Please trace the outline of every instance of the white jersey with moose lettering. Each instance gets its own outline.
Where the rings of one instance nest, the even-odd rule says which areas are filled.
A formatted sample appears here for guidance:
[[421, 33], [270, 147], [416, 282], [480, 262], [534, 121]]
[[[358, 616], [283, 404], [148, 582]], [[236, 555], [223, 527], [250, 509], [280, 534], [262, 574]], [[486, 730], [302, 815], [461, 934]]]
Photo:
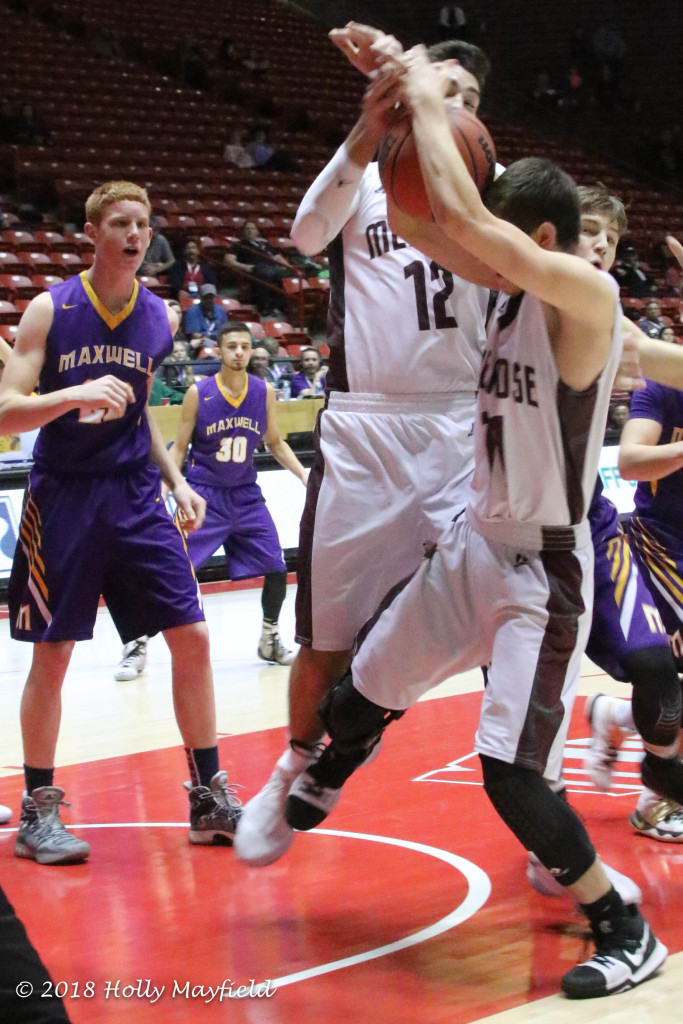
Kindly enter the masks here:
[[472, 484], [471, 511], [476, 528], [487, 537], [538, 549], [551, 544], [548, 528], [574, 526], [585, 520], [594, 486], [611, 391], [621, 352], [618, 288], [612, 278], [605, 274], [614, 291], [614, 322], [611, 352], [604, 370], [591, 387], [581, 392], [574, 391], [560, 380], [550, 344], [542, 303], [532, 295], [500, 296], [489, 329], [489, 337], [480, 373], [475, 422], [475, 472]]
[[388, 227], [386, 200], [376, 163], [370, 164], [364, 172], [351, 216], [338, 236], [328, 246], [331, 285], [328, 341], [331, 351], [327, 387], [332, 390], [390, 395], [466, 392], [475, 393], [485, 340], [484, 317], [489, 292], [457, 277], [394, 235]]

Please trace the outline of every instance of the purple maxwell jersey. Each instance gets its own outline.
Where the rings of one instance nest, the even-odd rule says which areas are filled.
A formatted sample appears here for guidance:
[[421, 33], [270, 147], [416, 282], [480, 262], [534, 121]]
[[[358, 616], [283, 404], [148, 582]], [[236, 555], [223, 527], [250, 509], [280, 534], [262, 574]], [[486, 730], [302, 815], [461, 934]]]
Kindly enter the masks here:
[[267, 428], [266, 396], [267, 392], [266, 382], [257, 377], [247, 374], [243, 391], [239, 398], [233, 399], [221, 383], [220, 374], [197, 382], [198, 396], [198, 411], [192, 442], [192, 450], [187, 479], [192, 487], [196, 484], [216, 488], [231, 488], [255, 483], [257, 475], [253, 460], [254, 452]]
[[54, 308], [53, 324], [47, 336], [45, 361], [40, 375], [39, 390], [43, 394], [84, 383], [89, 380], [111, 374], [131, 385], [136, 396], [121, 418], [110, 418], [105, 409], [73, 410], [42, 427], [34, 451], [34, 460], [41, 469], [51, 473], [109, 474], [142, 462], [149, 456], [151, 437], [145, 413], [149, 380], [160, 363], [172, 350], [172, 338], [165, 302], [136, 282], [128, 305], [116, 315], [109, 314], [83, 273], [49, 289]]
[[[630, 419], [639, 418], [649, 419], [661, 424], [662, 430], [658, 444], [663, 445], [683, 439], [683, 391], [648, 381], [644, 390], [634, 392], [631, 401]], [[637, 484], [635, 495], [635, 515], [649, 517], [674, 526], [678, 529], [683, 505], [683, 470], [679, 470], [657, 481], [642, 481]]]

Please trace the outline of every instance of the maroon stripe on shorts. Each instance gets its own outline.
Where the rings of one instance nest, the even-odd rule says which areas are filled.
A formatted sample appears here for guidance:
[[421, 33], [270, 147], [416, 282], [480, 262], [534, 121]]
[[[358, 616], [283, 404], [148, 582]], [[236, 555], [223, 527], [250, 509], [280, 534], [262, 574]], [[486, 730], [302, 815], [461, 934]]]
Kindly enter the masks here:
[[318, 499], [324, 476], [325, 464], [320, 441], [321, 423], [325, 410], [323, 409], [318, 414], [314, 431], [313, 442], [315, 453], [308, 480], [305, 503], [300, 523], [297, 565], [297, 586], [295, 606], [296, 623], [295, 628], [295, 639], [298, 644], [308, 647], [313, 646], [312, 609], [313, 596], [312, 591], [311, 570], [312, 552]]

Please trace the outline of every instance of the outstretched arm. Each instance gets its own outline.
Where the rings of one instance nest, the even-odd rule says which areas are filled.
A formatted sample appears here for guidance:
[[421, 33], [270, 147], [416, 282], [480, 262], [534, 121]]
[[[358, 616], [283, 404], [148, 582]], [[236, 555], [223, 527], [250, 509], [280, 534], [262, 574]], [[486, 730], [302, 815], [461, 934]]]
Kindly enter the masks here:
[[[301, 252], [311, 255], [321, 252], [340, 231], [357, 209], [359, 200], [358, 189], [366, 166], [373, 160], [380, 143], [396, 115], [392, 102], [390, 106], [375, 104], [370, 110], [366, 107], [342, 145], [308, 190], [301, 203], [291, 230], [291, 237]], [[388, 59], [389, 54], [401, 54], [402, 48], [395, 39], [367, 26], [350, 23], [343, 29], [332, 30], [329, 36], [356, 67], [368, 75]]]

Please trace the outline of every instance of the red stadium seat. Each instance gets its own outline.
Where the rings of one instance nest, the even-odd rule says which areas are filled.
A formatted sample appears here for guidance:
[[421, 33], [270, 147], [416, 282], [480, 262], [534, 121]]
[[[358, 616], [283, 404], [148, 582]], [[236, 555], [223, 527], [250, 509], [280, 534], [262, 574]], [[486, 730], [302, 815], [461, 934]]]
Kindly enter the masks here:
[[51, 274], [34, 274], [32, 278], [34, 284], [39, 286], [42, 289], [46, 289], [62, 282], [63, 278], [59, 276]]
[[266, 337], [266, 333], [263, 324], [253, 321], [243, 321], [249, 330], [254, 340], [261, 340]]
[[6, 274], [23, 273], [25, 266], [20, 259], [18, 253], [4, 251], [0, 251], [0, 273]]
[[329, 358], [330, 354], [330, 346], [326, 343], [319, 343], [317, 347], [318, 347], [318, 352], [321, 358]]
[[30, 278], [24, 275], [12, 274], [0, 274], [0, 297], [9, 298], [12, 302], [14, 298], [31, 298], [42, 290], [32, 282]]
[[12, 302], [8, 300], [4, 300], [0, 299], [0, 325], [7, 325], [18, 324], [20, 317], [20, 313]]
[[280, 321], [267, 321], [263, 323], [266, 336], [275, 338], [279, 338], [292, 333], [294, 329], [291, 324]]
[[17, 325], [0, 325], [0, 336], [11, 345], [14, 345], [18, 329]]

